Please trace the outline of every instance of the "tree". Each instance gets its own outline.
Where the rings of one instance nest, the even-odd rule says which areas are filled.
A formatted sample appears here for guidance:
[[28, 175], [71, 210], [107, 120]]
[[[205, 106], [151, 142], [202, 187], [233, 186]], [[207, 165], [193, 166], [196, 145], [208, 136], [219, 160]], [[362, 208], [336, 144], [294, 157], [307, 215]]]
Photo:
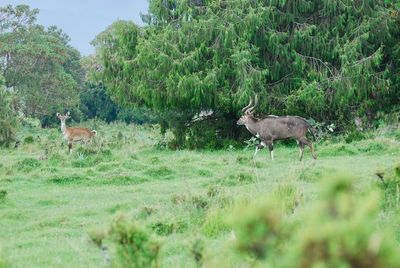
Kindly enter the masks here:
[[59, 29], [54, 26], [48, 28], [35, 24], [35, 17], [38, 12], [37, 10], [30, 10], [28, 6], [8, 6], [0, 10], [1, 25], [0, 40], [3, 44], [0, 49], [0, 69], [5, 78], [7, 88], [13, 88], [19, 99], [20, 109], [25, 115], [39, 117], [45, 126], [44, 122], [51, 122], [50, 117], [54, 117], [55, 112], [77, 107], [79, 102], [79, 92], [81, 88], [83, 77], [83, 71], [80, 65], [80, 53], [69, 45], [69, 37]]
[[235, 129], [234, 122], [240, 109], [248, 102], [250, 96], [259, 95], [260, 102], [258, 110], [262, 113], [294, 114], [322, 121], [333, 121], [342, 129], [348, 128], [350, 120], [356, 116], [367, 115], [370, 120], [377, 111], [390, 111], [398, 101], [398, 92], [394, 84], [397, 80], [398, 52], [394, 54], [399, 43], [399, 17], [391, 15], [396, 6], [384, 1], [369, 0], [365, 1], [259, 1], [234, 0], [230, 1], [151, 0], [148, 13], [143, 17], [148, 26], [142, 29], [130, 22], [118, 21], [98, 36], [94, 42], [101, 56], [103, 69], [102, 76], [114, 99], [127, 105], [144, 105], [160, 111], [167, 110], [180, 111], [185, 117], [179, 127], [185, 126], [195, 113], [210, 109], [232, 123], [230, 128]]
[[15, 133], [17, 122], [16, 114], [12, 106], [12, 93], [7, 91], [4, 86], [4, 80], [0, 73], [0, 146], [9, 146], [15, 139]]

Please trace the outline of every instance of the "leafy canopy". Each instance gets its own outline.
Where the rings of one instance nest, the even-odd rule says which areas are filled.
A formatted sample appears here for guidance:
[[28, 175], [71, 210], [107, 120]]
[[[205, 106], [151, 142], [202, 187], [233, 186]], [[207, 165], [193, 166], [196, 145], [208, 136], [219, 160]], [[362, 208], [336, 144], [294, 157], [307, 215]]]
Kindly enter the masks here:
[[132, 22], [117, 21], [95, 39], [94, 43], [100, 54], [103, 68], [102, 75], [108, 89], [117, 100], [126, 105], [143, 104], [159, 110], [170, 109], [185, 111], [198, 111], [202, 109], [212, 109], [225, 114], [226, 118], [232, 118], [248, 101], [249, 97], [258, 94], [260, 98], [259, 111], [280, 114], [295, 114], [322, 120], [334, 120], [344, 125], [346, 121], [357, 115], [373, 114], [380, 110], [387, 111], [400, 99], [395, 89], [399, 64], [399, 25], [398, 7], [397, 2], [368, 0], [364, 1], [286, 1], [278, 0], [260, 1], [234, 0], [230, 1], [182, 0], [150, 0], [149, 14], [142, 16], [147, 25], [142, 30]]

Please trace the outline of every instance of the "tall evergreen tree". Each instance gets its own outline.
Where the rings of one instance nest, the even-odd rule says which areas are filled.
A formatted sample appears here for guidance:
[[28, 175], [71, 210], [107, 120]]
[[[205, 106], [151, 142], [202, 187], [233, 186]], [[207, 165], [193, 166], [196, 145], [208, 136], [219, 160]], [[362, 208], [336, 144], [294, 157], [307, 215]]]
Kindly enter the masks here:
[[261, 1], [233, 0], [227, 1], [151, 0], [148, 14], [142, 17], [148, 25], [141, 30], [131, 22], [118, 22], [100, 35], [95, 43], [102, 56], [104, 70], [103, 77], [114, 97], [124, 104], [141, 103], [158, 110], [178, 110], [190, 115], [205, 109], [211, 109], [221, 114], [227, 119], [234, 119], [250, 97], [259, 94], [259, 113], [294, 114], [322, 121], [335, 121], [343, 128], [348, 126], [351, 118], [367, 114], [370, 120], [378, 110], [389, 111], [399, 100], [398, 86], [399, 42], [399, 25], [398, 6], [388, 1], [377, 0], [356, 1], [322, 0], [275, 0]]

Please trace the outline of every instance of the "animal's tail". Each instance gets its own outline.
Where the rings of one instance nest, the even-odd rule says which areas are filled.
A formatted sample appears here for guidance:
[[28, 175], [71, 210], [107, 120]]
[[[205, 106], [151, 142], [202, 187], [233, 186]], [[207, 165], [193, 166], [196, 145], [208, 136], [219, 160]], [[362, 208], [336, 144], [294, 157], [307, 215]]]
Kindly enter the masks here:
[[315, 128], [310, 125], [309, 124], [308, 131], [313, 137], [314, 141], [318, 140], [317, 139], [315, 134], [316, 130]]
[[96, 136], [97, 135], [97, 131], [95, 130], [90, 131], [95, 135], [92, 136]]

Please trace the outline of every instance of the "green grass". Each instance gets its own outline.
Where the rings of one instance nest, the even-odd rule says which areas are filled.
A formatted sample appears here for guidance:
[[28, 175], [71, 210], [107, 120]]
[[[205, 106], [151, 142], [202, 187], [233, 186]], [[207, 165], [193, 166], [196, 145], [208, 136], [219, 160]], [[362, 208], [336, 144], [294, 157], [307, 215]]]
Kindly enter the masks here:
[[[122, 213], [132, 218], [161, 241], [159, 263], [160, 267], [194, 267], [199, 254], [197, 247], [204, 242], [206, 247], [217, 248], [229, 240], [231, 230], [224, 220], [236, 201], [270, 195], [311, 200], [321, 191], [318, 182], [327, 175], [346, 170], [358, 177], [356, 187], [361, 190], [377, 183], [376, 171], [391, 168], [398, 162], [400, 155], [400, 143], [396, 136], [375, 138], [348, 143], [328, 143], [315, 145], [319, 157], [317, 161], [312, 160], [309, 150], [305, 151], [303, 162], [298, 162], [298, 149], [277, 144], [275, 150], [275, 160], [271, 161], [266, 150], [259, 152], [256, 159], [252, 159], [253, 150], [207, 151], [180, 151], [158, 150], [155, 145], [161, 138], [156, 127], [127, 126], [120, 124], [105, 125], [88, 121], [88, 127], [95, 123], [98, 134], [96, 142], [89, 145], [75, 145], [72, 156], [67, 154], [67, 148], [58, 129], [26, 129], [17, 134], [20, 140], [29, 140], [16, 149], [0, 149], [0, 254], [11, 267], [98, 267], [107, 266], [103, 251], [98, 246], [100, 238], [109, 227], [114, 218]], [[394, 209], [382, 212], [381, 221], [390, 224], [396, 233], [400, 234], [400, 228], [395, 219], [398, 211]], [[284, 206], [293, 209], [290, 199]], [[106, 245], [108, 254], [112, 255], [112, 249]]]

